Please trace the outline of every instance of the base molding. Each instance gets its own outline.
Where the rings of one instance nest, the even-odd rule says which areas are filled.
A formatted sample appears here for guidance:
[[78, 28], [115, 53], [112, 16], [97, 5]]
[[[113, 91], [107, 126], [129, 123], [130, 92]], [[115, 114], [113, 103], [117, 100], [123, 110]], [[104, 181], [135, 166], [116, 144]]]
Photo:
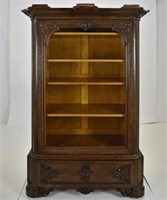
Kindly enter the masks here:
[[26, 192], [27, 196], [34, 198], [37, 197], [44, 197], [48, 195], [53, 189], [63, 190], [68, 189], [74, 189], [83, 194], [88, 194], [92, 192], [97, 189], [102, 189], [106, 190], [113, 189], [117, 189], [123, 196], [128, 197], [139, 198], [144, 195], [143, 176], [143, 156], [140, 152], [132, 158], [132, 155], [129, 156], [127, 155], [120, 157], [119, 156], [120, 160], [115, 160], [115, 158], [110, 158], [110, 160], [97, 160], [93, 159], [89, 160], [87, 159], [81, 160], [83, 159], [69, 160], [60, 160], [56, 158], [49, 157], [45, 158], [34, 156], [35, 155], [30, 153], [28, 156], [28, 174]]
[[[26, 190], [27, 197], [28, 196], [32, 198], [43, 197], [49, 196], [47, 195], [52, 191], [54, 190], [52, 189], [48, 189], [47, 187], [47, 189], [43, 187], [37, 187], [34, 185], [30, 183], [27, 183]], [[145, 192], [144, 191], [144, 186], [142, 185], [137, 186], [132, 188], [122, 188], [117, 190], [122, 194], [122, 195], [126, 197], [137, 198], [143, 197]], [[90, 194], [90, 193], [95, 191], [93, 190], [95, 189], [91, 188], [81, 187], [83, 188], [79, 188], [78, 187], [77, 192], [79, 192], [85, 195]]]

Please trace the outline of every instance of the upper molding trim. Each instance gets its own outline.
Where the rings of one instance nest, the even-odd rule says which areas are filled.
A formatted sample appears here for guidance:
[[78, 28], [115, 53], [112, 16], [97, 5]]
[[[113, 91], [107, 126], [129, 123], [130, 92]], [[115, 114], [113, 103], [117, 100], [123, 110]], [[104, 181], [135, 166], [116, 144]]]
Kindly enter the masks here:
[[98, 15], [100, 18], [104, 18], [123, 19], [121, 18], [128, 19], [136, 19], [138, 20], [148, 12], [150, 10], [146, 10], [138, 5], [124, 5], [123, 7], [119, 8], [99, 8], [93, 4], [78, 4], [72, 8], [52, 8], [50, 7], [46, 4], [36, 4], [21, 11], [24, 13], [32, 19], [34, 18], [49, 19], [65, 19], [71, 17], [75, 19], [75, 17], [88, 15], [90, 20], [91, 19], [92, 19]]

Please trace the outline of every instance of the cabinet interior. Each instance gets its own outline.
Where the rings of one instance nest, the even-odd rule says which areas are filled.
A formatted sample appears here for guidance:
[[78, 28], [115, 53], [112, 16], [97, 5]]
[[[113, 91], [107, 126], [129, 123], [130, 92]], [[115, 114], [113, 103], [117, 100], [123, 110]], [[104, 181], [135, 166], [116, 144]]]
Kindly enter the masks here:
[[45, 80], [45, 138], [45, 143], [47, 147], [72, 146], [126, 146], [126, 126], [125, 122], [126, 114], [126, 85], [125, 48], [122, 43], [120, 34], [113, 32], [53, 32], [49, 38], [47, 46], [46, 55]]

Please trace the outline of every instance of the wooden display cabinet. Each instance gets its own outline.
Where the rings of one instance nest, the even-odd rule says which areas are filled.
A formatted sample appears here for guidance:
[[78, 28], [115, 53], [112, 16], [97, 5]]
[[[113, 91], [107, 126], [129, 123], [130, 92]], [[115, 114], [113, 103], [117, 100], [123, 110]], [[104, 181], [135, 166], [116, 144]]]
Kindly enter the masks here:
[[89, 193], [95, 189], [107, 189], [114, 188], [119, 190], [124, 196], [135, 197], [140, 197], [144, 195], [143, 176], [143, 156], [139, 149], [139, 30], [139, 19], [148, 12], [137, 5], [126, 5], [121, 8], [107, 9], [98, 8], [93, 4], [79, 4], [72, 8], [60, 9], [62, 8], [51, 8], [46, 5], [34, 5], [22, 11], [32, 19], [32, 53], [33, 57], [32, 70], [32, 148], [28, 156], [28, 174], [27, 195], [33, 197], [46, 196], [52, 189], [64, 189], [73, 188], [85, 194]]

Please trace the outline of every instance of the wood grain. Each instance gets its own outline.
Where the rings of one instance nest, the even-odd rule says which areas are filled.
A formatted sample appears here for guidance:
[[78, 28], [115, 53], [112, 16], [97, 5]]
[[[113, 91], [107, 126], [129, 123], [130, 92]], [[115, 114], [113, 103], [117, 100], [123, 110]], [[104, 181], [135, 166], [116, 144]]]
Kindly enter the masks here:
[[86, 194], [96, 189], [117, 189], [123, 196], [138, 198], [144, 196], [143, 175], [143, 156], [139, 149], [139, 24], [140, 18], [148, 12], [138, 5], [126, 5], [121, 8], [99, 8], [92, 4], [79, 4], [72, 8], [52, 8], [44, 4], [43, 5], [37, 4], [22, 11], [31, 18], [32, 26], [32, 148], [28, 156], [28, 172], [26, 192], [29, 197], [39, 197], [48, 195], [53, 189], [76, 189], [82, 193]]

